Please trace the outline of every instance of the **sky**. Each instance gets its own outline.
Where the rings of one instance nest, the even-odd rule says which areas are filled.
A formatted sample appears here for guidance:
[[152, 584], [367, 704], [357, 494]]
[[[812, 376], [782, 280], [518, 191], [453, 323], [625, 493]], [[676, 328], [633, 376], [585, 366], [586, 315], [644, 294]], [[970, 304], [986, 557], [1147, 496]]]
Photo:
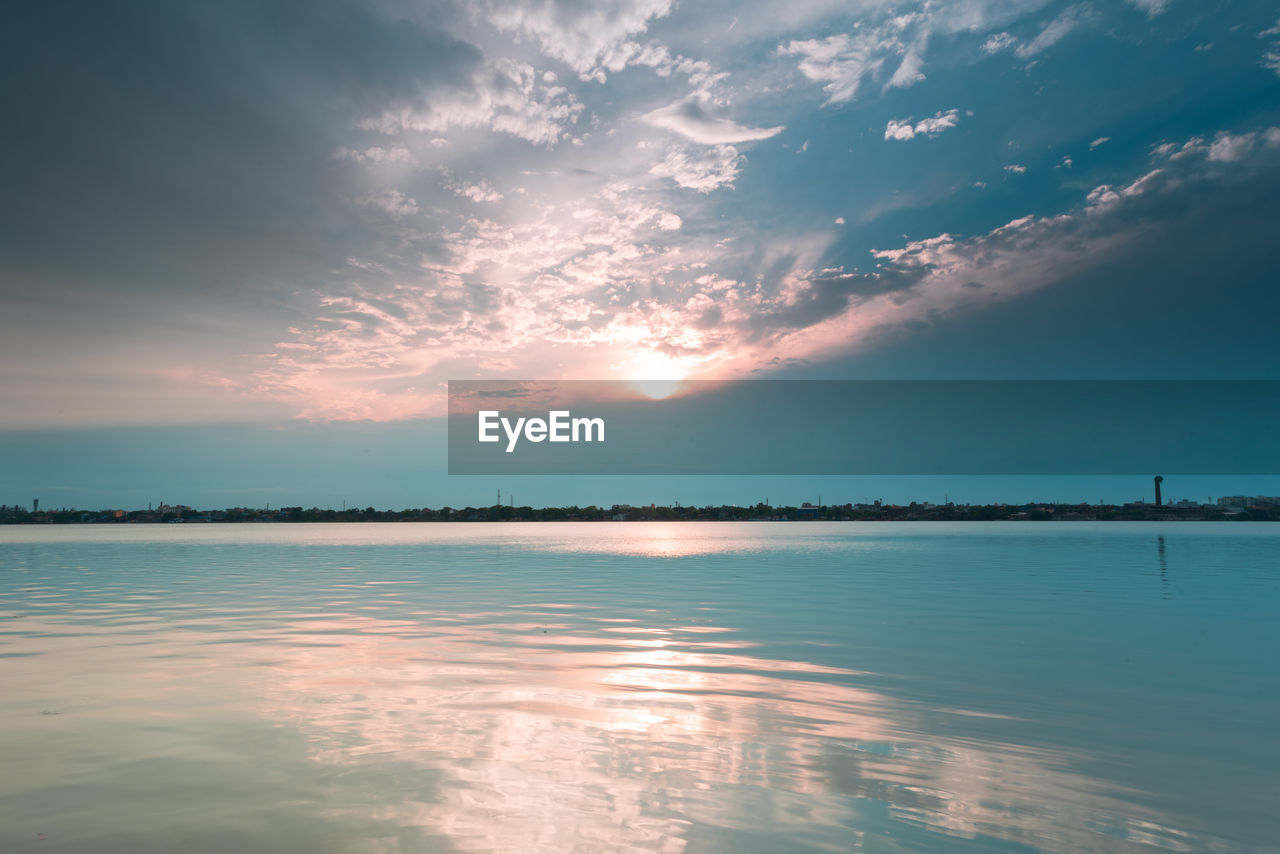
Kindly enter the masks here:
[[[86, 507], [137, 506], [150, 498], [208, 506], [357, 502], [391, 507], [489, 502], [491, 479], [447, 477], [442, 424], [447, 380], [497, 378], [1278, 379], [1280, 163], [1280, 21], [1274, 4], [1185, 0], [727, 3], [660, 0], [493, 0], [471, 3], [334, 0], [174, 1], [23, 4], [0, 27], [0, 170], [0, 501]], [[807, 499], [821, 488], [910, 499], [920, 480], [546, 480], [522, 482], [531, 503]], [[1058, 480], [1052, 485], [973, 479], [929, 482], [925, 491], [1022, 500], [1039, 491], [1076, 500], [1140, 498], [1146, 483]], [[1280, 492], [1275, 477], [1198, 480], [1183, 493]]]

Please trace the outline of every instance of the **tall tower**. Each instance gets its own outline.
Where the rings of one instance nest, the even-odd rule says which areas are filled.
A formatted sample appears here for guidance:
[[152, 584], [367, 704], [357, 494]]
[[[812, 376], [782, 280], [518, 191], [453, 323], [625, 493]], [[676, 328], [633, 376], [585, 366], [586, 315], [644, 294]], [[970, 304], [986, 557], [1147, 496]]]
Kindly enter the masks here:
[[1162, 506], [1161, 488], [1161, 484], [1164, 478], [1161, 476], [1155, 476], [1154, 480], [1155, 496], [1155, 505], [1158, 507]]
[[38, 512], [39, 503], [39, 499], [33, 499], [33, 506], [32, 513]]

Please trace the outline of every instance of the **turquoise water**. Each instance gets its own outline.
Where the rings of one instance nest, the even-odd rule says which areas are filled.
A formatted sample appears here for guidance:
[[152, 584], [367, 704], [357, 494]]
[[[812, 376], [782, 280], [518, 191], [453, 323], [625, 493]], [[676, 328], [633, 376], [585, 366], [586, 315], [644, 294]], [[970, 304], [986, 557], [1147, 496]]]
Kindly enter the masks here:
[[1124, 523], [610, 523], [498, 525], [230, 525], [0, 527], [0, 852], [342, 852], [1275, 851], [1280, 843], [1280, 629], [1280, 524]]

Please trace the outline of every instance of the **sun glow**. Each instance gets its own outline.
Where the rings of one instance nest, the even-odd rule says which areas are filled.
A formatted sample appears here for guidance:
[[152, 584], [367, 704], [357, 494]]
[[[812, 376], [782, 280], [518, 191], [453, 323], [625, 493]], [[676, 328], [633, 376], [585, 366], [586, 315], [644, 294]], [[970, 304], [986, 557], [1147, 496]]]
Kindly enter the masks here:
[[657, 400], [670, 397], [681, 389], [692, 367], [688, 361], [671, 357], [665, 354], [654, 351], [646, 351], [635, 356], [626, 365], [626, 377], [628, 385], [642, 396]]

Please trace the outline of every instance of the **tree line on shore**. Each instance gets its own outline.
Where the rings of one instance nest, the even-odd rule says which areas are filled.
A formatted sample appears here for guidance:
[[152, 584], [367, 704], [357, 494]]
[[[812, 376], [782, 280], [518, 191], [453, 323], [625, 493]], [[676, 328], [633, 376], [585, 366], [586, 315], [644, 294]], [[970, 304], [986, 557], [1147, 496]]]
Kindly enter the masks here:
[[1041, 503], [1025, 504], [936, 504], [913, 502], [903, 505], [876, 502], [871, 504], [776, 506], [760, 503], [748, 506], [726, 505], [686, 506], [633, 505], [541, 507], [504, 505], [380, 510], [373, 507], [344, 509], [291, 507], [200, 510], [184, 505], [163, 505], [154, 509], [125, 511], [117, 509], [89, 511], [66, 508], [35, 510], [20, 506], [0, 505], [0, 524], [139, 523], [316, 522], [526, 522], [576, 521], [925, 521], [1180, 520], [1207, 520], [1280, 521], [1280, 506], [1225, 508], [1207, 505], [1176, 508], [1142, 504], [1106, 505]]

